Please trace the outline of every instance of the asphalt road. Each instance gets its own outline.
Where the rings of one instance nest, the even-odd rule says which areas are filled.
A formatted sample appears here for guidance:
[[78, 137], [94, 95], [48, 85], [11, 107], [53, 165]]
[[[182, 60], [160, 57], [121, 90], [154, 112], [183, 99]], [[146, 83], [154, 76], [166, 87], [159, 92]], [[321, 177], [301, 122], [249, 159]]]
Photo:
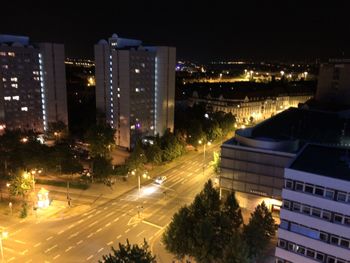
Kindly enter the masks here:
[[[24, 221], [8, 229], [10, 236], [3, 242], [5, 262], [18, 262], [22, 263], [31, 262], [39, 263], [44, 262], [96, 262], [102, 259], [102, 255], [110, 253], [110, 246], [117, 247], [119, 242], [125, 243], [127, 238], [132, 243], [141, 243], [145, 237], [160, 262], [169, 263], [173, 259], [164, 250], [160, 240], [161, 235], [165, 227], [171, 220], [173, 214], [183, 205], [192, 201], [194, 196], [200, 191], [207, 180], [212, 174], [211, 169], [207, 167], [203, 176], [203, 152], [198, 152], [196, 155], [188, 158], [174, 167], [160, 174], [167, 176], [167, 180], [161, 185], [151, 183], [142, 186], [140, 194], [136, 188], [113, 200], [108, 201], [80, 215], [65, 219], [57, 219], [49, 221], [42, 220], [32, 223]], [[213, 148], [206, 150], [206, 165], [211, 161]]]

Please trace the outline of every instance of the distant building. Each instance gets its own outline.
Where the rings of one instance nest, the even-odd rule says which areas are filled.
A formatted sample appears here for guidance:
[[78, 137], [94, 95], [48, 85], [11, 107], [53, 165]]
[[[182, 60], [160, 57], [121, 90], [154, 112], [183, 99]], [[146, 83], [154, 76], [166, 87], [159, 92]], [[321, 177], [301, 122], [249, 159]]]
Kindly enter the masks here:
[[327, 63], [321, 64], [320, 69], [318, 81], [318, 85], [316, 95], [316, 100], [320, 102], [327, 103], [345, 105], [350, 105], [350, 59], [333, 59]]
[[66, 81], [64, 61], [64, 46], [60, 44], [46, 43], [30, 43], [29, 37], [22, 36], [0, 35], [0, 127], [8, 129], [13, 129], [32, 130], [36, 132], [42, 132], [46, 130], [50, 122], [62, 121], [68, 125], [66, 89]]
[[196, 94], [191, 98], [192, 102], [198, 103], [202, 102], [206, 104], [207, 109], [215, 112], [220, 111], [228, 113], [232, 113], [235, 117], [238, 123], [249, 123], [250, 120], [255, 121], [261, 121], [269, 118], [291, 107], [298, 107], [299, 104], [304, 103], [310, 99], [313, 98], [313, 94], [305, 92], [305, 93], [286, 95], [286, 94], [278, 96], [264, 97], [249, 97], [247, 96], [243, 99], [225, 99], [222, 95], [218, 98], [213, 98], [209, 95], [205, 98], [199, 99], [201, 98], [196, 97]]
[[128, 149], [132, 148], [136, 140], [144, 136], [158, 134], [162, 135], [166, 129], [173, 130], [174, 120], [175, 75], [176, 57], [176, 49], [172, 47], [154, 46], [142, 46], [142, 42], [139, 40], [120, 38], [115, 34], [107, 40], [101, 40], [95, 45], [96, 85], [96, 106], [98, 111], [105, 114], [106, 122], [116, 129], [116, 133], [115, 137], [117, 145]]
[[283, 206], [280, 213], [281, 221], [278, 232], [278, 245], [276, 249], [276, 263], [298, 262], [309, 263], [317, 262], [336, 263], [348, 263], [350, 259], [350, 162], [349, 149], [315, 145], [307, 145], [285, 171], [284, 187], [282, 192], [283, 202]]

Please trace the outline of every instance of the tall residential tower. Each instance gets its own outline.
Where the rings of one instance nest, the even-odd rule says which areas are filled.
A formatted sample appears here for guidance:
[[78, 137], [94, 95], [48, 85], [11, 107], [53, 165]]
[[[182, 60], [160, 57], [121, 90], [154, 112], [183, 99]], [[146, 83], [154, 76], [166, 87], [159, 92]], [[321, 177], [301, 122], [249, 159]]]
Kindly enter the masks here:
[[97, 108], [101, 113], [105, 114], [106, 122], [116, 129], [116, 133], [115, 137], [117, 145], [128, 149], [132, 148], [136, 140], [143, 136], [159, 134], [162, 135], [166, 129], [173, 130], [174, 118], [175, 76], [176, 50], [174, 47], [152, 46], [142, 46], [142, 41], [138, 40], [121, 38], [115, 34], [107, 40], [101, 40], [95, 45], [96, 99], [96, 104]]
[[46, 43], [30, 43], [29, 37], [22, 36], [0, 35], [0, 130], [9, 129], [31, 130], [37, 132], [42, 132], [46, 130], [50, 122], [62, 121], [66, 124], [68, 124], [64, 56], [64, 46], [60, 44]]

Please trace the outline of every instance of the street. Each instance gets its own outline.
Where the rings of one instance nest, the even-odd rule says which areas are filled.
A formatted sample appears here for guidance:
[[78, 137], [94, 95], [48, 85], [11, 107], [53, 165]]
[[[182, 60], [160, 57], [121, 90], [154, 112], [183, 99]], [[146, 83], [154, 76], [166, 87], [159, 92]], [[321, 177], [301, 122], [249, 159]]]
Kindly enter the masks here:
[[119, 242], [125, 243], [127, 238], [131, 244], [137, 243], [142, 244], [144, 237], [157, 257], [157, 262], [171, 262], [172, 258], [166, 253], [160, 242], [162, 233], [167, 224], [171, 221], [172, 215], [182, 206], [191, 202], [196, 194], [200, 191], [209, 177], [213, 175], [212, 169], [207, 166], [212, 159], [213, 148], [218, 151], [218, 147], [210, 147], [206, 153], [206, 170], [203, 176], [203, 152], [201, 151], [179, 163], [176, 167], [171, 168], [158, 175], [164, 175], [168, 178], [163, 184], [159, 185], [152, 182], [148, 184], [143, 185], [140, 192], [135, 188], [117, 198], [110, 200], [79, 215], [64, 219], [59, 218], [51, 220], [39, 220], [35, 223], [24, 220], [8, 229], [9, 238], [3, 241], [5, 262], [96, 262], [102, 259], [102, 255], [110, 253], [111, 246], [117, 248]]

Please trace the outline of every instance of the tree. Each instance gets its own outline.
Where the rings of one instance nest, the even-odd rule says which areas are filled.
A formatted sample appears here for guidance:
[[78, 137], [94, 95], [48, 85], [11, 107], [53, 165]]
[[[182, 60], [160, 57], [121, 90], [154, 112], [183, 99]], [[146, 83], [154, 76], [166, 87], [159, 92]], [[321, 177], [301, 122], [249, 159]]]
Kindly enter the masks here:
[[156, 257], [152, 255], [152, 254], [149, 250], [149, 246], [146, 241], [147, 240], [144, 240], [144, 244], [140, 246], [136, 244], [137, 245], [130, 245], [128, 239], [126, 245], [119, 243], [119, 249], [117, 250], [112, 247], [112, 250], [113, 254], [104, 255], [103, 257], [103, 261], [99, 261], [100, 263], [104, 262], [107, 263], [156, 263]]
[[47, 134], [50, 138], [54, 138], [56, 140], [60, 140], [68, 136], [68, 129], [66, 124], [62, 121], [55, 121], [57, 122], [52, 122], [48, 123], [48, 129]]
[[18, 170], [14, 175], [12, 175], [10, 182], [9, 190], [11, 195], [15, 196], [19, 196], [23, 197], [24, 200], [27, 194], [27, 193], [33, 189], [33, 181], [34, 179], [31, 174], [27, 173], [26, 172], [22, 170]]
[[135, 146], [135, 147], [128, 160], [127, 161], [127, 166], [129, 167], [129, 171], [141, 168], [146, 162], [147, 160], [147, 158], [145, 154], [145, 151], [143, 150], [141, 141], [138, 141]]
[[160, 147], [156, 144], [152, 145], [150, 145], [150, 146], [146, 148], [145, 154], [146, 156], [148, 161], [156, 164], [160, 164], [162, 161], [162, 151]]
[[235, 230], [236, 231], [242, 226], [243, 222], [243, 220], [242, 213], [234, 192], [231, 192], [228, 196], [224, 204], [222, 209], [223, 215], [224, 215], [230, 220], [228, 220], [230, 224], [229, 228], [231, 228]]
[[250, 257], [249, 256], [249, 252], [248, 247], [246, 243], [238, 232], [234, 232], [230, 237], [227, 243], [226, 242], [226, 246], [223, 247], [223, 252], [222, 263], [250, 263], [251, 261]]
[[97, 156], [92, 160], [93, 162], [93, 170], [94, 178], [95, 178], [101, 181], [106, 181], [113, 171], [111, 161], [111, 159], [99, 156]]
[[89, 145], [90, 154], [94, 157], [98, 156], [102, 156], [106, 157], [109, 156], [110, 147], [115, 144], [114, 143], [114, 138], [115, 130], [110, 127], [111, 126], [101, 124], [99, 125], [95, 125], [89, 128], [85, 135], [85, 138]]
[[192, 255], [192, 244], [194, 243], [193, 236], [194, 236], [193, 229], [195, 222], [193, 215], [190, 208], [186, 206], [184, 206], [176, 213], [174, 215], [171, 222], [164, 232], [163, 237], [163, 241], [167, 250], [175, 254], [178, 259], [182, 259], [187, 255]]
[[215, 151], [214, 153], [213, 151], [213, 160], [211, 164], [215, 173], [217, 174], [221, 173], [220, 172], [221, 159], [219, 153]]
[[249, 253], [251, 257], [256, 257], [260, 256], [263, 251], [266, 247], [271, 238], [275, 233], [275, 222], [272, 216], [272, 214], [267, 207], [263, 201], [261, 204], [257, 206], [255, 210], [251, 215], [248, 225], [244, 226], [243, 234], [244, 238], [248, 245], [249, 249]]

